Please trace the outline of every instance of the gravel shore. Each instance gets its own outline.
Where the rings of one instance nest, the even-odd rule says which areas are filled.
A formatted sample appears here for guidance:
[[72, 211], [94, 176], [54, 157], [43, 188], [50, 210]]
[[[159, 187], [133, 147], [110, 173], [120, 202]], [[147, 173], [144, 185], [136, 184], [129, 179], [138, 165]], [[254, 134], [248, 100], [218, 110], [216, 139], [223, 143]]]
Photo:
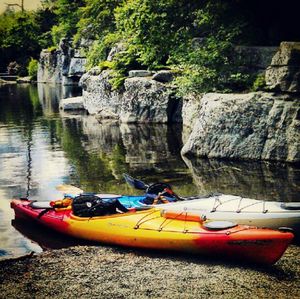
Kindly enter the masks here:
[[281, 259], [274, 266], [255, 266], [247, 264], [236, 264], [218, 259], [214, 260], [201, 258], [193, 256], [123, 249], [118, 247], [96, 246], [80, 246], [44, 252], [42, 254], [7, 260], [0, 262], [0, 298], [158, 298], [296, 298], [300, 298], [300, 247], [292, 244]]

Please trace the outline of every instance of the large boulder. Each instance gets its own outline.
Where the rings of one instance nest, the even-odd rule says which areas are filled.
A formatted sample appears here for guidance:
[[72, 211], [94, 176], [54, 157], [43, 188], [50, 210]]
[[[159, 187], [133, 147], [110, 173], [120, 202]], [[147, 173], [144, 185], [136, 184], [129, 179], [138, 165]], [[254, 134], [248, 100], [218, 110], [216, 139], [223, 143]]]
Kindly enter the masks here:
[[191, 94], [189, 95], [188, 95], [183, 98], [182, 113], [182, 117], [183, 125], [184, 127], [193, 128], [196, 121], [197, 121], [201, 105], [201, 100], [202, 94]]
[[145, 123], [146, 122], [162, 123], [175, 122], [175, 115], [179, 105], [179, 101], [176, 97], [173, 90], [171, 88], [167, 88], [164, 84], [147, 78], [139, 77], [134, 78], [129, 78], [125, 80], [125, 91], [122, 100], [121, 113], [120, 117], [122, 122], [126, 123], [141, 122]]
[[77, 96], [79, 97], [74, 97], [62, 99], [59, 104], [59, 108], [65, 111], [68, 110], [84, 110], [83, 101], [83, 100], [82, 96]]
[[25, 83], [30, 83], [34, 82], [34, 79], [33, 81], [31, 76], [27, 76], [25, 77], [20, 77], [16, 79], [17, 84], [18, 83], [22, 83], [20, 84]]
[[279, 49], [273, 58], [271, 64], [268, 68], [266, 72], [266, 82], [270, 89], [285, 92], [291, 92], [296, 93], [300, 92], [300, 42], [282, 42]]
[[198, 118], [199, 113], [201, 105], [201, 100], [202, 94], [194, 95], [196, 94], [192, 94], [185, 96], [182, 100], [182, 109], [181, 113], [182, 119], [183, 128], [182, 133], [182, 139], [183, 143], [187, 142], [187, 141]]
[[222, 94], [212, 93], [204, 95], [201, 101], [201, 107], [198, 115], [198, 119], [187, 142], [182, 149], [182, 153], [201, 157], [252, 160], [275, 160], [293, 162], [300, 162], [300, 100], [290, 95], [277, 95], [270, 93], [255, 92], [257, 93], [239, 94]]
[[152, 79], [159, 82], [166, 83], [170, 82], [174, 79], [173, 72], [169, 70], [161, 70], [159, 71], [152, 76]]
[[80, 55], [80, 49], [73, 49], [71, 46], [70, 41], [66, 39], [62, 39], [57, 50], [44, 50], [41, 52], [39, 61], [37, 79], [38, 82], [47, 83], [59, 83], [65, 85], [70, 85], [77, 84], [80, 78], [85, 71], [86, 58], [81, 56]]
[[278, 49], [278, 47], [268, 47], [248, 46], [236, 46], [235, 49], [235, 60], [236, 58], [238, 64], [243, 67], [250, 71], [257, 72], [264, 71], [270, 64], [274, 55]]
[[106, 70], [102, 71], [97, 67], [92, 69], [81, 77], [80, 82], [81, 87], [82, 86], [83, 90], [84, 106], [87, 111], [91, 114], [96, 114], [119, 115], [121, 106], [122, 92], [114, 91], [110, 83], [111, 75], [111, 70]]
[[74, 58], [71, 58], [68, 70], [68, 77], [76, 77], [80, 78], [85, 72], [86, 58], [76, 57], [72, 57]]
[[63, 56], [59, 50], [55, 51], [42, 50], [40, 57], [38, 66], [37, 81], [43, 83], [61, 83], [62, 81]]
[[181, 100], [176, 96], [173, 88], [161, 83], [145, 77], [138, 77], [126, 78], [123, 89], [117, 90], [113, 90], [110, 82], [111, 78], [111, 70], [100, 71], [97, 67], [82, 76], [80, 83], [83, 88], [84, 105], [90, 114], [95, 114], [100, 119], [115, 119], [119, 118], [123, 123], [150, 123], [148, 122], [158, 123], [181, 122]]
[[148, 77], [152, 76], [153, 72], [146, 70], [130, 70], [129, 73], [129, 77]]

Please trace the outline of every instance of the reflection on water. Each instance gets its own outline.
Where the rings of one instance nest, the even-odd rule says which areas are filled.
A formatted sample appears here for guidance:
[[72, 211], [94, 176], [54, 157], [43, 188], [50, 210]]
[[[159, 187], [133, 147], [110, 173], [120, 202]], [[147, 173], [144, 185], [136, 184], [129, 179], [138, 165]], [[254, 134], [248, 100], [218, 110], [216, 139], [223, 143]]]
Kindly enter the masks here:
[[213, 192], [220, 192], [265, 199], [289, 201], [299, 200], [299, 169], [283, 164], [237, 163], [202, 160], [190, 161], [181, 159], [180, 152], [182, 145], [181, 127], [164, 125], [131, 125], [104, 122], [100, 123], [91, 115], [74, 115], [58, 112], [58, 102], [63, 97], [79, 95], [80, 91], [65, 87], [42, 84], [37, 87], [32, 85], [18, 85], [0, 86], [0, 233], [0, 256], [13, 256], [33, 251], [37, 252], [51, 247], [68, 246], [73, 243], [56, 241], [56, 235], [46, 235], [46, 240], [39, 240], [40, 230], [36, 233], [33, 226], [26, 227], [24, 223], [11, 225], [11, 220], [15, 217], [9, 206], [10, 198], [27, 196], [35, 200], [52, 200], [62, 196], [54, 187], [62, 183], [73, 184], [87, 191], [133, 194], [139, 193], [126, 185], [122, 177], [123, 172], [127, 172], [147, 182], [167, 181], [171, 183], [175, 191], [182, 195], [192, 195]]
[[[11, 223], [14, 228], [24, 236], [29, 239], [33, 241], [36, 247], [39, 251], [51, 249], [59, 249], [63, 248], [77, 245], [94, 244], [94, 243], [66, 236], [44, 227], [38, 227], [33, 223], [20, 219], [14, 219]], [[45, 233], [47, 237], [45, 239]]]
[[[139, 176], [150, 175], [155, 176], [150, 180], [157, 180], [165, 178], [172, 178], [176, 177], [178, 171], [187, 173], [186, 167], [180, 156], [179, 145], [176, 150], [169, 143], [168, 137], [174, 128], [163, 125], [156, 126], [152, 125], [137, 126], [131, 125], [119, 125], [115, 123], [109, 123], [105, 122], [101, 124], [92, 116], [83, 116], [80, 118], [65, 118], [56, 126], [57, 137], [64, 151], [74, 170], [71, 176], [72, 182], [86, 190], [95, 192], [132, 193], [136, 192], [127, 186], [122, 176], [124, 172], [129, 172], [133, 175]], [[179, 143], [179, 136], [173, 135], [174, 144]], [[190, 175], [188, 178], [182, 177], [181, 179], [191, 182]]]
[[77, 86], [71, 86], [73, 87], [51, 84], [44, 84], [40, 83], [37, 85], [38, 97], [39, 101], [42, 107], [44, 115], [48, 115], [49, 116], [55, 113], [57, 113], [60, 99], [72, 97], [81, 95], [82, 94], [81, 90], [82, 89]]
[[28, 197], [34, 199], [44, 198], [46, 201], [62, 195], [55, 191], [54, 185], [61, 182], [68, 176], [70, 167], [59, 144], [53, 140], [53, 124], [56, 120], [48, 120], [43, 118], [43, 110], [39, 101], [36, 87], [29, 85], [10, 85], [8, 86], [1, 86], [0, 91], [0, 193], [0, 221], [1, 225], [0, 244], [1, 251], [0, 255], [17, 255], [32, 251], [41, 251], [40, 247], [28, 239], [17, 233], [11, 225], [11, 220], [13, 217], [13, 212], [9, 206], [10, 199], [14, 197]]
[[120, 128], [124, 146], [126, 149], [126, 161], [130, 166], [131, 169], [140, 170], [150, 169], [153, 167], [157, 169], [171, 171], [173, 167], [179, 166], [184, 168], [181, 158], [178, 155], [178, 149], [182, 148], [180, 130], [176, 130], [176, 126], [160, 125], [132, 125], [122, 124]]
[[241, 162], [235, 162], [201, 159], [197, 159], [189, 160], [184, 158], [185, 161], [192, 174], [194, 183], [197, 185], [199, 191], [204, 194], [216, 192], [231, 194], [263, 200], [276, 201], [300, 201], [300, 168], [291, 165], [279, 163]]

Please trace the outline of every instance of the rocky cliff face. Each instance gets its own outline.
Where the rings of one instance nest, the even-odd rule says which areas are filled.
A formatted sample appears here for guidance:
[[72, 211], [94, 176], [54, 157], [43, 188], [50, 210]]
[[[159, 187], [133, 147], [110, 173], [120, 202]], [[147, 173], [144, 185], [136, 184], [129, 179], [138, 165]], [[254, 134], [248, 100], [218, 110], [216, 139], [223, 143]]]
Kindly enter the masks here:
[[201, 106], [196, 123], [188, 140], [182, 150], [182, 154], [189, 154], [202, 157], [253, 160], [276, 160], [294, 162], [300, 162], [300, 100], [290, 95], [277, 95], [270, 93], [257, 92], [246, 94], [219, 94], [213, 93], [204, 95], [201, 102]]
[[116, 91], [112, 89], [110, 82], [110, 71], [101, 71], [96, 68], [85, 74], [80, 81], [83, 88], [84, 107], [91, 114], [95, 114], [99, 120], [112, 119], [125, 123], [160, 123], [183, 122], [184, 127], [183, 134], [184, 146], [181, 153], [203, 157], [232, 159], [255, 160], [275, 160], [293, 162], [300, 162], [300, 116], [299, 98], [296, 93], [300, 91], [298, 71], [300, 64], [299, 48], [297, 43], [282, 43], [278, 51], [274, 48], [243, 47], [237, 48], [238, 55], [249, 57], [241, 67], [249, 69], [249, 72], [260, 73], [267, 68], [266, 77], [267, 84], [276, 92], [259, 92], [244, 94], [211, 94], [192, 96], [182, 99], [175, 97], [175, 91], [170, 82], [174, 76], [168, 71], [154, 74], [148, 71], [130, 71], [130, 75], [125, 81], [123, 89]]
[[164, 84], [151, 79], [152, 78], [137, 77], [126, 79], [124, 84], [125, 90], [122, 100], [120, 118], [122, 122], [127, 123], [144, 122], [165, 123], [178, 122], [178, 115], [177, 111], [179, 107], [179, 99], [175, 96], [175, 92]]
[[283, 92], [300, 93], [300, 42], [282, 42], [278, 51], [274, 56], [272, 60], [271, 65], [267, 68], [266, 75], [266, 81], [270, 89]]
[[[84, 75], [81, 79], [81, 84], [83, 87], [83, 95], [85, 108], [92, 114], [96, 114], [99, 119], [117, 119], [124, 123], [140, 123], [148, 122], [159, 123], [182, 122], [189, 129], [185, 131], [187, 135], [189, 130], [192, 126], [199, 110], [201, 95], [180, 99], [175, 96], [175, 91], [170, 83], [173, 78], [173, 74], [169, 71], [165, 70], [154, 73], [144, 70], [133, 70], [129, 72], [129, 77], [125, 80], [124, 89], [120, 91], [113, 91], [110, 82], [110, 72], [106, 70], [101, 72], [99, 69], [95, 68]], [[250, 72], [255, 73], [263, 71], [269, 65], [276, 50], [274, 47], [236, 47], [236, 53], [237, 59], [245, 62], [240, 67], [245, 68]], [[116, 53], [122, 52], [123, 48], [122, 43], [112, 49], [108, 56], [108, 61], [111, 61]]]
[[266, 72], [266, 81], [269, 87], [277, 92], [259, 92], [244, 94], [221, 94], [213, 93], [204, 95], [201, 100], [196, 106], [190, 103], [189, 110], [194, 111], [199, 111], [194, 118], [196, 121], [191, 133], [182, 150], [182, 154], [202, 157], [251, 160], [272, 160], [294, 162], [300, 162], [300, 98], [298, 94], [300, 90], [299, 82], [300, 56], [300, 43], [285, 43], [281, 44]]
[[63, 39], [60, 44], [58, 49], [53, 51], [43, 50], [40, 55], [38, 70], [37, 81], [43, 83], [57, 83], [67, 85], [77, 84], [80, 78], [85, 72], [85, 68], [86, 58], [81, 55], [79, 50], [77, 49], [74, 50], [71, 46], [68, 40]]
[[271, 64], [268, 68], [266, 74], [266, 81], [270, 89], [277, 91], [283, 92], [300, 93], [300, 42], [282, 42], [278, 51], [274, 56], [272, 60]]
[[110, 71], [100, 71], [96, 68], [88, 72], [81, 78], [80, 83], [83, 88], [84, 105], [90, 114], [96, 114], [98, 119], [117, 119], [124, 123], [160, 123], [181, 122], [181, 101], [175, 95], [174, 89], [164, 83], [154, 80], [150, 77], [138, 76], [126, 78], [123, 90], [114, 91], [110, 83]]
[[266, 47], [244, 46], [236, 46], [235, 51], [236, 55], [235, 56], [236, 61], [241, 67], [243, 69], [248, 72], [256, 74], [265, 71], [267, 67], [271, 64], [272, 59], [279, 47]]
[[98, 68], [94, 68], [82, 76], [80, 80], [80, 84], [82, 87], [83, 92], [84, 106], [87, 111], [91, 114], [97, 115], [100, 118], [109, 118], [118, 119], [119, 117], [120, 108], [122, 96], [120, 92], [112, 90], [112, 86], [109, 82], [110, 76], [110, 71], [102, 71]]
[[47, 50], [43, 50], [40, 55], [40, 57], [38, 67], [37, 81], [43, 83], [47, 82], [50, 83], [61, 83], [62, 81], [62, 73], [61, 71], [63, 63], [62, 58], [61, 52], [57, 51], [51, 52]]

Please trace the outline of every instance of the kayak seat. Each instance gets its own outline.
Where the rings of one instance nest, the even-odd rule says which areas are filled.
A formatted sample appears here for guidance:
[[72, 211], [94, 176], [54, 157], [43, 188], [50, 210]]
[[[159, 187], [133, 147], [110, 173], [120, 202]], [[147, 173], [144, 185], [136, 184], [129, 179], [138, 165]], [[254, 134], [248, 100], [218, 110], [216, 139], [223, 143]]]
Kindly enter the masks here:
[[300, 210], [300, 203], [298, 202], [289, 202], [287, 203], [283, 203], [279, 206], [281, 206], [281, 208], [288, 210]]
[[209, 221], [211, 222], [206, 222], [203, 224], [204, 228], [208, 229], [209, 230], [222, 230], [232, 228], [236, 226], [237, 226], [237, 224], [230, 221]]
[[[157, 198], [157, 194], [155, 194], [147, 193], [144, 198], [140, 200], [140, 203], [147, 205], [151, 205], [154, 204], [154, 200]], [[163, 196], [164, 199], [168, 202], [176, 202], [177, 200], [176, 198], [168, 196]]]

